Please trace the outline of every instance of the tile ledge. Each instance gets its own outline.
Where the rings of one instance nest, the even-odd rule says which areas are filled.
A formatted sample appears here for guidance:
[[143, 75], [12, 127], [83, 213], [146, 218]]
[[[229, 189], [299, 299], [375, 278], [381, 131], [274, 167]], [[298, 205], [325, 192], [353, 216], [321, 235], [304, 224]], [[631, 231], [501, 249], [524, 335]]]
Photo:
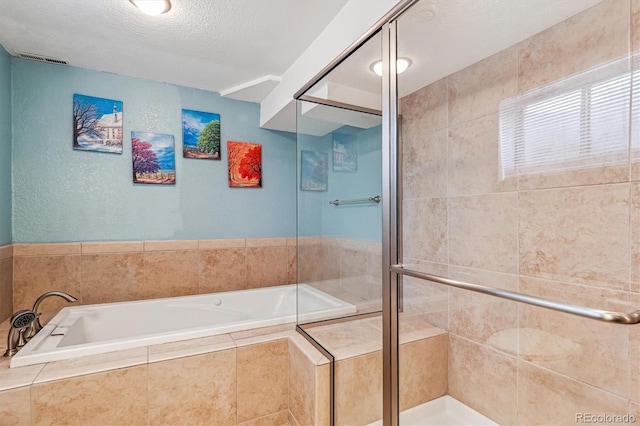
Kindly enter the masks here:
[[69, 243], [17, 243], [13, 244], [13, 257], [26, 256], [54, 256], [77, 255], [81, 254], [81, 242], [71, 242]]

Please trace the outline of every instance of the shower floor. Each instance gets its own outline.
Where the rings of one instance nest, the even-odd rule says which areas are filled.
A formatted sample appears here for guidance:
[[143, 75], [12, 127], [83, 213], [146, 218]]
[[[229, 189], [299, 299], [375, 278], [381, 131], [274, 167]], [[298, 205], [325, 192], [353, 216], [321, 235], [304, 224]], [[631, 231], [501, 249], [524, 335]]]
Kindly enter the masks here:
[[[456, 426], [471, 425], [475, 426], [486, 425], [497, 425], [497, 424], [481, 414], [457, 400], [447, 395], [436, 399], [404, 411], [400, 413], [400, 425], [405, 426]], [[382, 426], [382, 420], [369, 424], [369, 426]]]

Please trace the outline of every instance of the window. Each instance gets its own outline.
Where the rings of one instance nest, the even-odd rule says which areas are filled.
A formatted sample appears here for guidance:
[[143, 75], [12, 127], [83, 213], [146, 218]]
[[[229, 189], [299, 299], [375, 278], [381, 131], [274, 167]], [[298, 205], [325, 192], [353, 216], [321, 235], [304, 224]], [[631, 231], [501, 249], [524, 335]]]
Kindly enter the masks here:
[[501, 177], [507, 176], [557, 172], [619, 164], [628, 162], [630, 103], [632, 88], [640, 85], [640, 74], [629, 72], [629, 58], [625, 58], [602, 65], [502, 102], [500, 106], [500, 143]]

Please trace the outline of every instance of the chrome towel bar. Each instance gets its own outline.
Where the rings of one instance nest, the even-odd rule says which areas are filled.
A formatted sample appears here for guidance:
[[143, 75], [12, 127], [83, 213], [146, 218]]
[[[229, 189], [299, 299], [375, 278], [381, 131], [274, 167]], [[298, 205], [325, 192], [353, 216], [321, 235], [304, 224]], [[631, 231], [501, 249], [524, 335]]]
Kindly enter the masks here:
[[338, 199], [330, 201], [329, 200], [329, 204], [337, 206], [345, 204], [349, 204], [372, 203], [380, 203], [381, 198], [380, 195], [370, 197], [366, 198], [354, 199], [340, 200]]
[[601, 310], [570, 304], [560, 302], [549, 299], [532, 296], [516, 292], [498, 289], [481, 285], [466, 283], [439, 276], [413, 270], [405, 268], [403, 265], [392, 265], [389, 271], [399, 274], [413, 277], [438, 283], [448, 286], [476, 292], [544, 308], [605, 322], [630, 325], [640, 323], [640, 309], [629, 313], [624, 313]]

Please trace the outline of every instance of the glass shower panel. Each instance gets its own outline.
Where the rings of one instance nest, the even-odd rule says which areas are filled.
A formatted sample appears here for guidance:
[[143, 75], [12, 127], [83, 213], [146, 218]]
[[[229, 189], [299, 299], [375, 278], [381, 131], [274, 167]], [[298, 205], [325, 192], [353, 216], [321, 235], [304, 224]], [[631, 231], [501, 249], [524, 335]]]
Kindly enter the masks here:
[[[368, 67], [380, 58], [380, 34], [372, 38], [307, 91], [297, 102], [298, 196], [298, 246], [297, 250], [298, 290], [298, 324], [381, 311], [381, 210], [380, 206], [381, 182], [381, 79]], [[339, 307], [316, 313], [316, 293], [309, 289], [318, 290], [342, 303]]]
[[[407, 268], [457, 280], [605, 310], [630, 311], [638, 306], [637, 263], [638, 193], [638, 143], [634, 127], [637, 123], [637, 66], [633, 53], [638, 47], [637, 8], [629, 1], [496, 0], [489, 4], [472, 0], [421, 0], [397, 19], [397, 57], [410, 59], [410, 67], [397, 77], [399, 95], [402, 199], [402, 262]], [[574, 424], [597, 412], [613, 416], [638, 415], [639, 331], [630, 326], [612, 325], [404, 276], [399, 328], [400, 424]]]
[[[381, 58], [381, 36], [378, 32], [312, 87], [297, 101], [298, 165], [298, 229], [297, 252], [298, 288], [298, 324], [313, 341], [322, 347], [331, 361], [333, 376], [320, 379], [334, 393], [332, 413], [336, 425], [365, 424], [382, 418], [381, 298], [382, 294], [382, 213], [380, 201], [382, 185], [381, 77], [370, 68]], [[341, 308], [316, 311], [317, 296], [342, 304]]]
[[[297, 258], [298, 280], [298, 324], [371, 312], [380, 311], [381, 301], [381, 215], [379, 201], [381, 183], [381, 132], [379, 115], [356, 112], [356, 120], [352, 119], [355, 111], [304, 101], [298, 101], [298, 241]], [[335, 299], [332, 303], [341, 305], [317, 313], [316, 299], [318, 294], [310, 289], [318, 290]]]

